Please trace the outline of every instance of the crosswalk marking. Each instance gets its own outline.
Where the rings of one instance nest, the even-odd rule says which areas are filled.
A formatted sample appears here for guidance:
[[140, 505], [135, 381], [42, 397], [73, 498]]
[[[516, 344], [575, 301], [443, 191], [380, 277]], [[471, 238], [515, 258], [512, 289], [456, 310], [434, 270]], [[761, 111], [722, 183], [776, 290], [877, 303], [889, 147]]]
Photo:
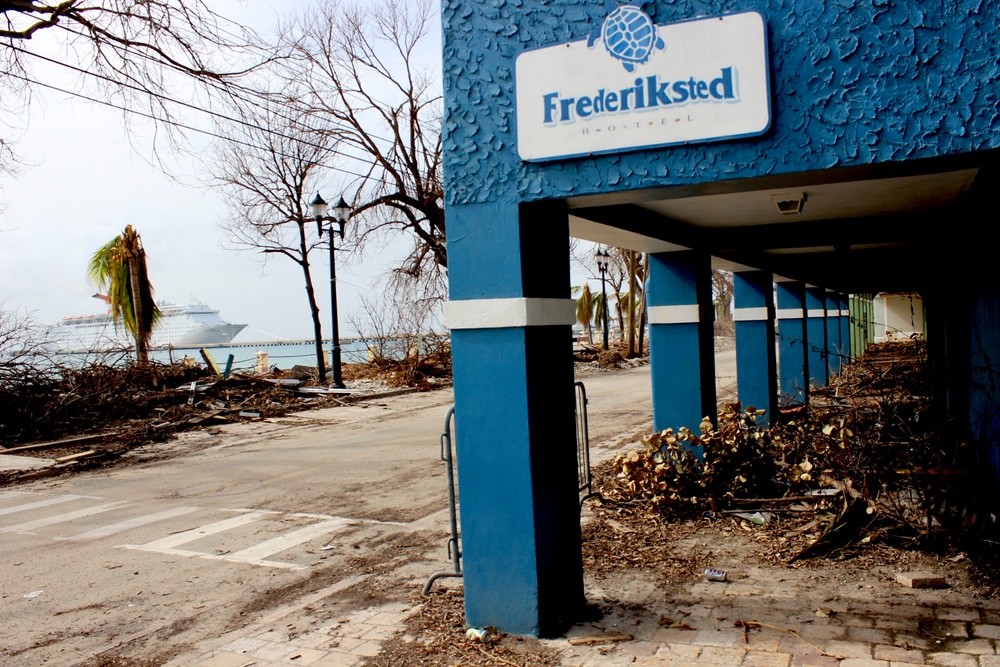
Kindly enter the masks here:
[[[178, 532], [141, 544], [121, 544], [116, 547], [134, 550], [295, 570], [307, 569], [312, 564], [302, 564], [303, 555], [295, 551], [294, 558], [287, 561], [267, 560], [272, 556], [291, 550], [304, 543], [360, 524], [384, 524], [404, 527], [409, 524], [299, 512], [293, 513], [248, 508], [220, 509], [213, 511], [238, 512], [235, 516]], [[54, 540], [76, 542], [99, 539], [151, 524], [206, 509], [198, 506], [181, 506], [138, 516], [67, 536], [53, 536]], [[282, 521], [296, 521], [302, 526], [256, 543], [244, 532], [238, 533], [226, 540], [252, 544], [241, 549], [239, 543], [233, 552], [218, 550], [208, 553], [184, 549], [184, 545], [216, 534], [234, 530], [262, 520], [269, 520], [263, 532], [274, 534]], [[133, 501], [123, 500], [65, 512], [56, 506], [54, 515], [0, 528], [0, 533], [31, 533], [35, 530], [97, 515], [108, 511], [134, 507]], [[23, 497], [25, 501], [39, 497], [43, 499], [0, 509], [0, 516], [49, 507], [72, 501], [85, 500], [104, 501], [101, 497], [71, 494], [49, 497], [44, 493], [0, 492], [0, 499]], [[303, 519], [313, 523], [301, 525]]]
[[93, 499], [100, 500], [101, 498], [90, 496], [68, 494], [48, 499], [5, 508], [0, 508], [0, 516], [49, 506], [70, 501], [84, 499]]
[[28, 522], [0, 529], [0, 533], [19, 532], [26, 532], [52, 525], [90, 516], [122, 507], [131, 504], [127, 501], [121, 501], [65, 513]]
[[194, 541], [203, 537], [225, 531], [260, 520], [275, 512], [265, 511], [254, 511], [232, 518], [223, 520], [185, 531], [140, 545], [121, 545], [125, 548], [153, 551], [172, 549], [189, 542]]
[[337, 530], [348, 524], [347, 520], [340, 518], [309, 525], [265, 541], [253, 546], [227, 555], [225, 559], [246, 562], [260, 562], [265, 560], [267, 556], [283, 551], [314, 538]]
[[390, 521], [384, 521], [372, 519], [349, 519], [326, 514], [304, 513], [298, 512], [296, 513], [291, 513], [290, 516], [328, 520], [333, 519], [343, 520], [350, 525], [367, 524], [372, 524], [408, 527], [409, 523]]
[[156, 513], [141, 516], [68, 537], [61, 537], [55, 539], [71, 541], [79, 541], [103, 538], [127, 530], [192, 512], [201, 508], [192, 506], [190, 507], [180, 507]]

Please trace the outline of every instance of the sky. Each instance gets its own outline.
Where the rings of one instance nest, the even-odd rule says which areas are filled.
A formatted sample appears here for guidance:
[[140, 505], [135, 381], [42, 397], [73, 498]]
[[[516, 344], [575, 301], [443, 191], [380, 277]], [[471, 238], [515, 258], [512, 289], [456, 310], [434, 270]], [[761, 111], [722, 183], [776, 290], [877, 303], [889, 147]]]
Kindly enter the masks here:
[[[171, 154], [162, 138], [154, 143], [155, 129], [134, 117], [126, 130], [121, 112], [51, 90], [36, 89], [27, 117], [0, 118], [0, 122], [26, 126], [14, 148], [25, 164], [17, 175], [0, 174], [0, 309], [31, 315], [37, 324], [52, 325], [65, 317], [94, 314], [105, 311], [85, 273], [91, 254], [131, 224], [140, 234], [147, 253], [148, 270], [157, 300], [173, 303], [201, 302], [217, 308], [225, 321], [250, 325], [235, 339], [240, 342], [309, 338], [313, 330], [300, 267], [287, 258], [225, 248], [226, 236], [220, 225], [229, 213], [217, 191], [198, 185], [204, 178], [204, 158]], [[370, 245], [363, 256], [337, 252], [337, 288], [341, 337], [356, 336], [355, 321], [365, 321], [360, 297], [373, 297], [380, 279], [405, 256], [412, 242], [404, 236], [385, 246]], [[266, 35], [273, 30], [281, 13], [315, 6], [314, 0], [212, 0], [213, 9]], [[310, 255], [325, 337], [330, 333], [329, 253], [324, 248]], [[440, 74], [440, 25], [435, 18], [420, 55], [422, 64]], [[33, 75], [44, 82], [74, 90], [78, 83], [62, 68], [37, 62]], [[326, 201], [335, 202], [345, 186], [345, 178], [329, 171], [319, 187]], [[161, 158], [174, 178], [150, 163]], [[48, 35], [41, 30], [32, 41], [36, 49]], [[184, 119], [208, 128], [207, 119]], [[356, 171], [357, 163], [342, 165]], [[574, 286], [584, 280], [574, 275]]]
[[[26, 164], [16, 176], [0, 174], [0, 309], [31, 314], [38, 324], [53, 324], [65, 317], [103, 312], [104, 304], [91, 297], [96, 291], [85, 273], [91, 254], [130, 224], [141, 234], [156, 299], [174, 303], [203, 302], [217, 309], [227, 322], [249, 324], [236, 341], [309, 338], [313, 331], [300, 267], [285, 257], [247, 252], [238, 253], [224, 247], [225, 235], [219, 224], [229, 215], [217, 192], [196, 185], [204, 168], [199, 159], [160, 152], [176, 180], [152, 165], [154, 129], [138, 121], [126, 132], [121, 112], [51, 91], [37, 90], [28, 117], [0, 121], [27, 123], [14, 149]], [[364, 257], [337, 255], [337, 287], [342, 337], [356, 334], [350, 320], [360, 316], [359, 298], [404, 254], [409, 242], [404, 239], [385, 248], [371, 248]], [[274, 26], [276, 12], [270, 5], [284, 9], [310, 4], [302, 0], [267, 3], [256, 0], [250, 5], [216, 0], [211, 4], [221, 12], [266, 33]], [[329, 254], [324, 248], [310, 255], [325, 335], [329, 335]], [[35, 78], [73, 88], [73, 84], [59, 68], [38, 66]], [[332, 173], [319, 186], [324, 198], [332, 203], [341, 195], [342, 180]], [[437, 24], [427, 43], [428, 64], [439, 71], [440, 37]]]

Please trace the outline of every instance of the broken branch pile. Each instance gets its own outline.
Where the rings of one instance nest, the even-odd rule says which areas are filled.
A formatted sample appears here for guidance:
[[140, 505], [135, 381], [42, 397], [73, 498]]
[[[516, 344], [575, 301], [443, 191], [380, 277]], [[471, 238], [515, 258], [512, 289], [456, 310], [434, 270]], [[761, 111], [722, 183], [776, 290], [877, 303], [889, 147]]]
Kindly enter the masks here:
[[205, 370], [180, 364], [166, 365], [154, 364], [121, 366], [92, 365], [79, 369], [61, 369], [61, 373], [33, 374], [24, 382], [12, 381], [9, 375], [0, 385], [0, 454], [47, 456], [56, 460], [55, 470], [114, 459], [136, 446], [164, 440], [177, 431], [223, 422], [241, 421], [280, 416], [288, 412], [326, 404], [337, 399], [324, 396], [310, 396], [285, 391], [283, 382], [298, 385], [298, 381], [280, 379], [281, 374], [239, 375], [224, 379], [205, 377]]
[[[952, 423], [941, 420], [932, 397], [923, 342], [877, 345], [846, 369], [826, 388], [814, 391], [808, 410], [789, 410], [769, 429], [756, 425], [763, 411], [735, 404], [725, 407], [718, 416], [718, 428], [706, 417], [697, 435], [687, 428], [669, 429], [642, 439], [643, 448], [616, 456], [600, 494], [616, 506], [639, 506], [658, 514], [729, 512], [761, 525], [777, 515], [791, 517], [803, 525], [816, 522], [800, 532], [820, 530], [819, 540], [796, 556], [810, 557], [891, 533], [914, 540], [995, 526], [987, 517], [995, 516], [995, 498], [984, 449], [955, 431]], [[692, 453], [702, 449], [703, 460]]]

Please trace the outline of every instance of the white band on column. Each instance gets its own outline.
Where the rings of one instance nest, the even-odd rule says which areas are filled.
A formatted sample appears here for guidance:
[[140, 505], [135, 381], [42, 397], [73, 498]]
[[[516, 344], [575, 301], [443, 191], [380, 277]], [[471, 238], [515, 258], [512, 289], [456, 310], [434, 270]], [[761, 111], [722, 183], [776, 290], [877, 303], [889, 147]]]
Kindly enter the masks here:
[[501, 298], [493, 299], [453, 300], [445, 303], [445, 322], [448, 329], [478, 329], [562, 325], [573, 325], [576, 321], [576, 303], [574, 299], [552, 298]]
[[804, 316], [804, 309], [800, 308], [785, 308], [776, 310], [776, 318], [780, 320], [785, 319], [802, 319]]
[[749, 307], [747, 308], [735, 308], [733, 314], [734, 321], [767, 321], [767, 307]]
[[825, 317], [826, 313], [825, 309], [821, 308], [819, 309], [809, 309], [807, 312], [807, 317], [812, 318], [820, 318]]
[[699, 306], [695, 304], [691, 305], [672, 305], [650, 306], [647, 310], [650, 324], [671, 324], [694, 323], [699, 322]]

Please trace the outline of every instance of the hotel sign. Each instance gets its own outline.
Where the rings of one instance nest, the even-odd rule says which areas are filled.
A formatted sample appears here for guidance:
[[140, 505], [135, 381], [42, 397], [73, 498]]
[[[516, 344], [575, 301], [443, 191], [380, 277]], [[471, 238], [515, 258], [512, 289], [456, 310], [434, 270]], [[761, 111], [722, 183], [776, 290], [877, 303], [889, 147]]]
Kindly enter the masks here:
[[770, 128], [770, 101], [765, 22], [759, 13], [749, 12], [655, 26], [641, 8], [645, 0], [633, 0], [632, 4], [616, 6], [609, 2], [610, 14], [588, 39], [523, 52], [516, 60], [516, 89], [518, 152], [524, 161], [542, 161], [759, 135]]

